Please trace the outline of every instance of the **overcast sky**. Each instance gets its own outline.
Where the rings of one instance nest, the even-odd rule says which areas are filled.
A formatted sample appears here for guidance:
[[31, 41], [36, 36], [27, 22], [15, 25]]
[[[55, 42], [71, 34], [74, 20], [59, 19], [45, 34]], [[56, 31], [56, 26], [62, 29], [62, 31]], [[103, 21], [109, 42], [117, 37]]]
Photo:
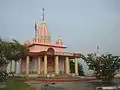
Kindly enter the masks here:
[[48, 27], [49, 32], [50, 31], [52, 38], [52, 42], [55, 43], [55, 42], [58, 37], [58, 36], [62, 36], [64, 42], [68, 47], [68, 51], [84, 53], [96, 52], [96, 46], [99, 45], [101, 53], [108, 53], [106, 52], [112, 53], [118, 55], [120, 55], [120, 0], [0, 0], [0, 36], [2, 36], [6, 38], [14, 38], [18, 40], [22, 43], [26, 40], [32, 40], [32, 39], [34, 35], [34, 25], [35, 21], [40, 24], [41, 22], [42, 9], [44, 6], [45, 10], [45, 19], [47, 23]]

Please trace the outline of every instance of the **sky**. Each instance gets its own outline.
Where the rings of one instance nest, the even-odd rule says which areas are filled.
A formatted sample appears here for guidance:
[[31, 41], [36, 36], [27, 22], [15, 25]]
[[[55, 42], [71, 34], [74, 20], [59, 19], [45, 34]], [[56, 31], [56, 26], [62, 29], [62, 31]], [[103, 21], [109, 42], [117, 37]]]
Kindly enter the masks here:
[[42, 17], [42, 8], [46, 9], [45, 10], [45, 19], [47, 23], [49, 32], [51, 33], [53, 44], [57, 40], [58, 36], [61, 36], [63, 40], [65, 45], [69, 48], [67, 48], [68, 51], [84, 53], [88, 53], [95, 52], [96, 50], [96, 46], [99, 45], [101, 53], [111, 53], [116, 55], [120, 55], [120, 48], [119, 50], [120, 44], [120, 15], [120, 0], [0, 0], [0, 36], [4, 37], [5, 38], [14, 38], [18, 40], [22, 43], [26, 40], [31, 40], [34, 36], [34, 24], [35, 22], [39, 24], [41, 23]]
[[63, 40], [65, 45], [68, 46], [67, 51], [84, 53], [84, 54], [96, 52], [96, 46], [98, 46], [99, 44], [100, 49], [100, 53], [111, 53], [115, 55], [120, 55], [120, 0], [0, 0], [0, 36], [7, 39], [12, 38], [16, 39], [22, 43], [26, 40], [31, 40], [34, 36], [34, 31], [35, 33], [34, 26], [35, 22], [38, 24], [40, 24], [42, 20], [42, 8], [46, 9], [45, 10], [45, 19], [47, 23], [48, 29], [50, 33], [52, 38], [52, 42], [55, 43], [59, 36], [61, 36]]

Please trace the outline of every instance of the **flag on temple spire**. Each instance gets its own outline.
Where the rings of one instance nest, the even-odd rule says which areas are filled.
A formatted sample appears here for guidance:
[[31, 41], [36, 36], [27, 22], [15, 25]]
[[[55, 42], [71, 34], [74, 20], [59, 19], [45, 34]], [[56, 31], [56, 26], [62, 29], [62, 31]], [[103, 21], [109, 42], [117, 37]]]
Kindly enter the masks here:
[[37, 38], [37, 25], [35, 21], [35, 38]]
[[37, 25], [35, 21], [35, 31], [37, 31]]

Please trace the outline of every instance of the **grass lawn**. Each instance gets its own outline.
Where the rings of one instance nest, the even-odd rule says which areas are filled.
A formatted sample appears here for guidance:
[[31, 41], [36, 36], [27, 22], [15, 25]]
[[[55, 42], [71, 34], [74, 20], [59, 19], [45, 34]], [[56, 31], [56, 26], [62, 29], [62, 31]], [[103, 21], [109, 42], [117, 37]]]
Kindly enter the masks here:
[[14, 80], [18, 77], [10, 77], [8, 80], [6, 88], [1, 89], [0, 87], [0, 90], [36, 90], [31, 88], [28, 86], [28, 85], [23, 82], [21, 82]]

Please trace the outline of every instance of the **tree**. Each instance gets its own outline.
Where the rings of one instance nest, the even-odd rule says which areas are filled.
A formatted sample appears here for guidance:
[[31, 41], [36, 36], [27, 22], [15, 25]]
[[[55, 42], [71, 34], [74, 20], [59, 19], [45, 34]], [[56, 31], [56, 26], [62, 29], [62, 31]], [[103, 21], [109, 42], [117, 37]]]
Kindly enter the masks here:
[[89, 67], [89, 69], [94, 70], [94, 71], [96, 78], [100, 79], [106, 83], [110, 83], [112, 80], [118, 69], [119, 71], [120, 67], [120, 57], [118, 56], [114, 56], [111, 54], [104, 55], [98, 56], [95, 54], [89, 54], [85, 57], [84, 55], [81, 55], [81, 57], [84, 61], [85, 59], [85, 61]]
[[11, 60], [14, 60], [15, 62], [15, 74], [16, 72], [16, 66], [17, 62], [21, 59], [20, 58], [27, 55], [28, 51], [27, 47], [26, 47], [23, 45], [22, 45], [17, 41], [13, 39], [11, 43], [10, 41], [11, 47], [11, 52], [10, 57], [11, 55]]
[[[82, 65], [78, 63], [78, 72], [79, 76], [84, 76], [83, 66]], [[75, 63], [72, 61], [70, 61], [70, 72], [73, 73], [75, 72]]]
[[84, 76], [83, 66], [82, 65], [78, 63], [78, 72], [79, 76]]
[[[6, 68], [9, 62], [12, 62], [10, 61], [15, 60], [17, 62], [22, 56], [27, 55], [28, 50], [27, 47], [26, 47], [23, 45], [22, 45], [17, 41], [13, 39], [12, 41], [7, 41], [0, 38], [0, 78], [1, 76], [0, 80], [2, 81], [3, 77], [6, 77], [1, 75], [7, 75], [6, 71], [7, 68]], [[15, 70], [16, 72], [16, 67]], [[5, 72], [6, 74], [4, 74]]]
[[[5, 71], [5, 68], [8, 63], [8, 61], [6, 57], [7, 54], [5, 52], [8, 52], [9, 50], [7, 50], [8, 48], [7, 47], [8, 42], [4, 41], [2, 39], [0, 39], [0, 69], [1, 71]], [[4, 68], [3, 68], [4, 67]], [[4, 69], [4, 70], [3, 70]]]

